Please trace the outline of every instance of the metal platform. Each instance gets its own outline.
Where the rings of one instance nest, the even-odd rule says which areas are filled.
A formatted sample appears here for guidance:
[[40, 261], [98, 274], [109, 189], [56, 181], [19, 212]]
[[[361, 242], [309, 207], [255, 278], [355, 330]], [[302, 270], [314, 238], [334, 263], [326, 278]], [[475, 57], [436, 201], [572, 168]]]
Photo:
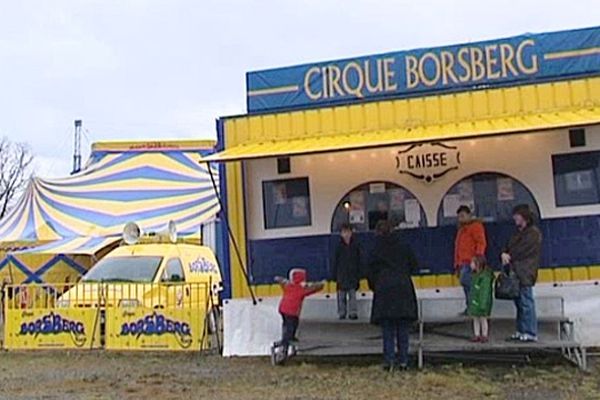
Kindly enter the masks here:
[[[514, 307], [511, 302], [497, 302], [490, 323], [490, 341], [486, 343], [473, 343], [469, 341], [472, 335], [471, 319], [457, 316], [465, 304], [459, 299], [429, 299], [420, 301], [420, 317], [411, 336], [411, 353], [416, 356], [419, 368], [423, 368], [426, 358], [437, 355], [460, 356], [481, 359], [493, 359], [509, 354], [525, 356], [536, 353], [554, 353], [562, 355], [582, 369], [587, 369], [586, 350], [573, 337], [573, 323], [565, 316], [562, 299], [557, 297], [537, 298], [539, 333], [538, 341], [534, 343], [508, 342], [504, 340], [514, 332]], [[302, 320], [299, 333], [298, 353], [304, 355], [332, 356], [349, 355], [373, 355], [382, 353], [382, 342], [380, 329], [370, 324], [365, 311], [367, 301], [365, 298], [360, 307], [360, 319], [355, 321], [330, 318], [316, 317], [316, 313], [310, 313], [308, 318]]]
[[516, 312], [514, 304], [510, 301], [495, 301], [493, 310], [490, 320], [490, 341], [486, 343], [473, 343], [467, 340], [472, 334], [469, 318], [457, 316], [464, 307], [464, 303], [461, 299], [449, 298], [421, 299], [419, 303], [419, 330], [417, 340], [417, 356], [419, 369], [423, 367], [425, 355], [429, 353], [474, 353], [485, 354], [513, 352], [526, 353], [555, 351], [559, 353], [582, 369], [587, 369], [586, 349], [575, 340], [574, 331], [574, 323], [565, 314], [563, 298], [558, 296], [536, 297], [536, 307], [538, 323], [538, 342], [524, 342], [505, 341], [515, 330], [514, 321]]

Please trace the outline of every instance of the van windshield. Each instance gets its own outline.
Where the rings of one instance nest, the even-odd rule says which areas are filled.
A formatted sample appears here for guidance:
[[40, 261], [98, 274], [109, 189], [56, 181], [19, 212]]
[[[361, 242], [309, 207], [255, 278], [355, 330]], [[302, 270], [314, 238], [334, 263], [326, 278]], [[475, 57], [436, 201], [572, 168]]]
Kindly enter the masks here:
[[128, 256], [124, 257], [114, 257], [104, 258], [89, 270], [82, 280], [88, 282], [152, 282], [162, 261], [162, 257], [158, 256]]

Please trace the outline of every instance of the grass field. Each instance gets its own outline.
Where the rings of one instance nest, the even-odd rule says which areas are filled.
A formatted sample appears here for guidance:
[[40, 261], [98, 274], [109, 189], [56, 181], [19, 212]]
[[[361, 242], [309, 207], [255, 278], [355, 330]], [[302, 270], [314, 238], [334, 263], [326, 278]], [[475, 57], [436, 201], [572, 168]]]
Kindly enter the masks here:
[[267, 399], [373, 399], [530, 399], [534, 400], [569, 399], [600, 399], [600, 375], [593, 362], [590, 372], [584, 373], [559, 360], [537, 361], [532, 365], [491, 364], [483, 362], [465, 365], [456, 362], [433, 365], [422, 371], [386, 373], [379, 368], [379, 358], [329, 358], [295, 359], [290, 365], [274, 368], [266, 358], [239, 358], [225, 359], [215, 355], [203, 355], [164, 353], [57, 352], [0, 352], [0, 399]]

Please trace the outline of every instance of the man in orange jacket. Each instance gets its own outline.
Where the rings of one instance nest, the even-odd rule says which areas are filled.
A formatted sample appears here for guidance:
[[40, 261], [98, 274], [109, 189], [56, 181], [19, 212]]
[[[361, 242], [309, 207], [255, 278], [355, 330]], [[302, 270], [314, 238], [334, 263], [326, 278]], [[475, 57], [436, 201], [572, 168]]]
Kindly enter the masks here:
[[[469, 294], [471, 283], [471, 260], [476, 256], [485, 256], [487, 243], [484, 225], [481, 221], [473, 218], [471, 210], [468, 206], [462, 204], [457, 211], [458, 225], [459, 225], [455, 243], [455, 253], [454, 262], [455, 272], [459, 278], [465, 294], [465, 299], [468, 307], [469, 302]], [[464, 313], [466, 316], [466, 309]]]

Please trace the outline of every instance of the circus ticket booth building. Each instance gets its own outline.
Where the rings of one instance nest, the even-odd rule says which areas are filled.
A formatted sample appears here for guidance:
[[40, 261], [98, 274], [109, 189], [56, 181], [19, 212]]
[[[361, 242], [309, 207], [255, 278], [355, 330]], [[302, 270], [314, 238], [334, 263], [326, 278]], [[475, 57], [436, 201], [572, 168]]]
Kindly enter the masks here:
[[[578, 321], [577, 337], [597, 347], [600, 319], [593, 312], [600, 304], [600, 122], [600, 28], [525, 35], [438, 48], [418, 49], [247, 73], [247, 115], [218, 119], [218, 151], [207, 159], [220, 165], [222, 195], [230, 228], [224, 262], [229, 300], [225, 306], [225, 355], [264, 354], [281, 332], [276, 308], [280, 289], [272, 283], [275, 275], [285, 276], [291, 267], [306, 267], [310, 280], [330, 280], [330, 258], [342, 224], [350, 224], [366, 253], [372, 246], [376, 221], [387, 219], [416, 253], [420, 271], [414, 278], [419, 298], [463, 296], [453, 272], [454, 240], [457, 228], [456, 208], [467, 204], [484, 223], [488, 238], [487, 258], [497, 268], [501, 250], [514, 230], [512, 207], [525, 203], [534, 211], [543, 234], [543, 254], [536, 296], [559, 295], [564, 299], [566, 312]], [[303, 317], [307, 320], [335, 320], [335, 283], [329, 282], [326, 291], [306, 301]], [[370, 292], [364, 283], [359, 291], [360, 319], [368, 322]]]

